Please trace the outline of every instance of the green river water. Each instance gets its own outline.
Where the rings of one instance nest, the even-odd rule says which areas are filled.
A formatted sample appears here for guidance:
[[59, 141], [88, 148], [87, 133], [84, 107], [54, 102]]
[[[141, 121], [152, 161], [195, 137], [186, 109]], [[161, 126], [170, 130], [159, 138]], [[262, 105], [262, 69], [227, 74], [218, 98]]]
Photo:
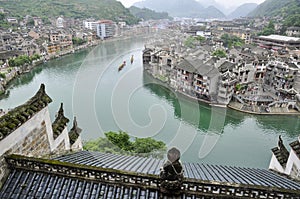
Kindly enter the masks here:
[[[83, 130], [82, 135], [83, 141], [103, 136], [102, 132], [124, 130], [134, 137], [151, 137], [163, 141], [169, 146], [176, 146], [182, 151], [182, 161], [251, 167], [267, 168], [271, 158], [271, 148], [277, 146], [278, 136], [282, 135], [285, 145], [296, 139], [299, 135], [300, 125], [300, 118], [296, 116], [258, 116], [241, 113], [230, 109], [211, 107], [206, 104], [187, 99], [155, 81], [148, 75], [143, 73], [142, 62], [142, 51], [144, 47], [145, 39], [134, 39], [105, 42], [98, 46], [56, 59], [37, 67], [32, 71], [12, 81], [9, 87], [9, 95], [4, 97], [0, 101], [0, 108], [6, 109], [15, 107], [23, 103], [36, 93], [41, 83], [45, 83], [46, 91], [53, 101], [49, 106], [52, 121], [59, 108], [60, 103], [64, 102], [65, 115], [71, 120], [75, 114], [79, 125]], [[118, 73], [118, 66], [124, 61], [128, 62], [123, 70]], [[134, 63], [130, 63], [130, 56], [134, 54]]]

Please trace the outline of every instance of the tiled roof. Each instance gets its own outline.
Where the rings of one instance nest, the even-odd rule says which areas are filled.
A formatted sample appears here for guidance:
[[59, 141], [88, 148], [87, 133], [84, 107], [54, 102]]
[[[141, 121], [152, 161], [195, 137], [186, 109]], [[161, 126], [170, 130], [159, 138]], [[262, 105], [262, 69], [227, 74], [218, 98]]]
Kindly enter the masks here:
[[259, 38], [267, 39], [272, 40], [283, 41], [287, 42], [288, 41], [300, 41], [300, 38], [295, 37], [291, 37], [278, 35], [269, 35], [267, 36], [259, 36]]
[[[247, 168], [228, 166], [212, 165], [197, 163], [183, 163], [184, 167], [184, 174], [186, 178], [199, 180], [219, 182], [220, 183], [229, 183], [261, 186], [272, 187], [276, 187], [288, 189], [296, 189], [300, 190], [300, 184], [294, 182], [270, 171], [265, 169]], [[57, 160], [72, 163], [81, 164], [105, 168], [116, 169], [147, 174], [159, 175], [160, 168], [163, 164], [163, 160], [148, 158], [101, 153], [97, 152], [82, 151], [71, 154], [55, 158]]]
[[45, 89], [45, 85], [41, 84], [40, 88], [36, 94], [24, 104], [17, 107], [10, 111], [6, 114], [4, 116], [0, 117], [0, 140], [4, 139], [7, 136], [21, 125], [31, 118], [34, 114], [38, 112], [47, 106], [53, 100], [46, 94]]
[[60, 110], [59, 108], [58, 114], [55, 120], [52, 125], [54, 139], [56, 139], [62, 132], [66, 126], [69, 121], [69, 119], [64, 116], [63, 103], [61, 103]]
[[[8, 178], [0, 191], [0, 198], [50, 198], [48, 199], [65, 198], [129, 198], [166, 198], [160, 190], [160, 178], [156, 175], [141, 173], [131, 171], [137, 171], [158, 174], [157, 168], [161, 166], [162, 161], [155, 159], [151, 159], [128, 156], [116, 155], [83, 151], [57, 158], [69, 162], [25, 157], [17, 155], [13, 155], [6, 157], [10, 173]], [[191, 163], [184, 163], [185, 175], [192, 178], [184, 178], [179, 197], [183, 199], [188, 198], [264, 198], [269, 195], [272, 198], [283, 198], [300, 199], [300, 184], [287, 179], [269, 171], [260, 169], [250, 169], [234, 167], [206, 165]], [[69, 163], [73, 161], [81, 164]], [[125, 170], [117, 170], [111, 168], [117, 168]], [[239, 185], [232, 182], [240, 182]]]
[[189, 61], [191, 60], [183, 59], [182, 59], [176, 67], [176, 68], [185, 70], [186, 71], [191, 72], [191, 73], [195, 72], [197, 66], [193, 65], [194, 64]]
[[218, 69], [219, 69], [220, 72], [227, 72], [225, 71], [230, 70], [231, 71], [235, 65], [236, 64], [234, 64], [230, 62], [226, 61], [220, 65]]
[[289, 153], [285, 146], [284, 145], [282, 140], [281, 135], [279, 137], [278, 146], [272, 149], [272, 151], [276, 158], [280, 164], [281, 166], [285, 167], [289, 157]]
[[290, 144], [291, 147], [298, 157], [300, 160], [300, 144], [299, 140], [297, 140], [291, 143]]
[[130, 187], [121, 185], [111, 184], [104, 182], [95, 182], [86, 180], [67, 177], [60, 177], [47, 173], [38, 172], [22, 170], [17, 170], [17, 169], [10, 173], [9, 179], [3, 188], [0, 193], [0, 198], [4, 199], [13, 198], [36, 198], [59, 199], [59, 198], [64, 199], [68, 198], [73, 199], [78, 198], [78, 199], [121, 198], [159, 198], [158, 194], [158, 190], [151, 190], [139, 187], [130, 186]]

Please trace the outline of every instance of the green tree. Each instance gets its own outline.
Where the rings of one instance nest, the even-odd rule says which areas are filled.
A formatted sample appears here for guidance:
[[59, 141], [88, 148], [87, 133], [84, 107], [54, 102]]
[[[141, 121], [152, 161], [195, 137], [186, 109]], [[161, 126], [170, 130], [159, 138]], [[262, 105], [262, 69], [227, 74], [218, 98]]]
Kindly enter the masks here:
[[105, 133], [106, 138], [99, 138], [96, 140], [89, 141], [84, 143], [84, 149], [87, 150], [103, 152], [109, 153], [134, 155], [143, 156], [151, 156], [149, 155], [162, 158], [165, 153], [166, 149], [166, 144], [161, 141], [157, 141], [152, 138], [136, 138], [131, 142], [130, 137], [126, 132], [119, 132], [109, 132]]
[[15, 67], [16, 65], [15, 60], [13, 59], [9, 59], [8, 63], [10, 67]]
[[196, 40], [193, 36], [190, 36], [184, 41], [184, 45], [187, 47], [191, 48], [195, 48], [195, 44]]
[[31, 56], [30, 59], [32, 61], [37, 60], [41, 58], [41, 55], [37, 54], [35, 54]]
[[244, 43], [244, 41], [240, 38], [236, 36], [227, 34], [223, 34], [221, 37], [222, 40], [225, 47], [230, 48], [237, 46], [242, 46]]
[[149, 153], [155, 150], [165, 149], [165, 144], [161, 141], [157, 141], [151, 138], [136, 138], [134, 143], [133, 144], [134, 152], [137, 153]]
[[259, 35], [263, 35], [265, 36], [270, 35], [275, 33], [275, 26], [273, 21], [270, 21], [268, 25], [265, 27], [264, 28], [260, 33], [257, 34]]
[[131, 143], [129, 135], [125, 132], [121, 132], [121, 130], [119, 133], [113, 132], [110, 131], [110, 132], [105, 133], [105, 135], [109, 141], [113, 144], [117, 146], [121, 149], [127, 151], [132, 151], [132, 143]]
[[32, 59], [28, 56], [26, 55], [23, 55], [19, 56], [13, 59], [10, 59], [8, 63], [9, 63], [9, 66], [13, 67], [17, 66], [21, 66], [25, 64], [30, 64], [32, 63]]
[[200, 42], [202, 42], [206, 40], [205, 37], [203, 37], [199, 35], [200, 36], [196, 36], [195, 39]]
[[4, 73], [0, 73], [0, 78], [6, 79], [4, 78], [6, 78], [6, 75]]
[[35, 25], [33, 24], [35, 24], [33, 19], [30, 19], [27, 23], [26, 25], [28, 26], [32, 26], [31, 27]]
[[75, 46], [81, 45], [87, 42], [86, 40], [80, 38], [74, 37], [73, 36], [72, 41], [73, 45], [77, 45]]
[[5, 19], [5, 14], [4, 13], [0, 13], [0, 21], [4, 21]]
[[214, 56], [219, 58], [223, 58], [226, 57], [226, 52], [223, 50], [217, 49], [219, 50], [215, 50], [212, 54]]

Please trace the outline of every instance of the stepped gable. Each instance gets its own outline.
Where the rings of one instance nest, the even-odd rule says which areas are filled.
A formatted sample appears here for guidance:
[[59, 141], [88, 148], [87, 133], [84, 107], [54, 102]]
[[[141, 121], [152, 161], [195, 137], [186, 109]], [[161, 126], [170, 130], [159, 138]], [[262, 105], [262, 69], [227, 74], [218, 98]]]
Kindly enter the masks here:
[[52, 126], [54, 139], [56, 139], [62, 132], [65, 128], [67, 124], [69, 121], [69, 119], [64, 116], [63, 103], [61, 103], [61, 105], [57, 115], [54, 122], [53, 122]]
[[289, 154], [288, 150], [286, 148], [283, 143], [282, 138], [281, 140], [281, 136], [279, 136], [278, 146], [272, 149], [271, 149], [276, 158], [281, 165], [281, 166], [285, 167], [288, 160]]
[[[10, 173], [8, 178], [0, 191], [0, 198], [156, 198], [165, 198], [160, 191], [160, 185], [159, 168], [163, 165], [162, 161], [157, 159], [100, 153], [95, 152], [82, 151], [59, 157], [53, 160], [33, 158], [16, 155], [7, 156], [6, 159], [10, 169]], [[181, 189], [179, 198], [266, 198], [266, 196], [274, 198], [299, 198], [300, 194], [300, 184], [264, 169], [251, 169], [236, 167], [206, 165], [193, 163], [184, 163], [185, 177]]]
[[296, 154], [299, 159], [300, 159], [300, 144], [299, 140], [297, 140], [289, 144], [293, 150]]
[[0, 141], [10, 134], [11, 133], [20, 126], [30, 119], [34, 114], [38, 112], [44, 108], [50, 103], [52, 102], [52, 99], [46, 94], [45, 89], [45, 85], [41, 84], [39, 89], [35, 95], [24, 104], [17, 107], [13, 109], [6, 114], [1, 117], [0, 120]]
[[80, 134], [82, 130], [82, 129], [78, 127], [76, 117], [74, 117], [73, 123], [73, 127], [71, 129], [69, 133], [70, 144], [73, 145], [76, 141], [80, 135]]

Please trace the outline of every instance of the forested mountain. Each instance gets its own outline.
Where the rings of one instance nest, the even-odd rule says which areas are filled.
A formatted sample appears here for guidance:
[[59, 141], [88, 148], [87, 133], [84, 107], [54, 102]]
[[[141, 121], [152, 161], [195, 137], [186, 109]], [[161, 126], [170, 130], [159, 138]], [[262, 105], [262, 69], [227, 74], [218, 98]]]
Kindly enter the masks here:
[[142, 8], [148, 8], [156, 11], [163, 12], [168, 12], [171, 16], [176, 17], [192, 17], [211, 18], [225, 18], [225, 16], [223, 13], [213, 6], [209, 6], [208, 8], [203, 7], [200, 3], [194, 0], [163, 0], [165, 1], [157, 0], [146, 0], [144, 1], [138, 2], [134, 4], [134, 6]]
[[173, 18], [169, 16], [167, 12], [156, 12], [147, 8], [140, 8], [133, 6], [132, 5], [129, 9], [131, 13], [132, 14], [136, 17], [145, 20], [151, 20], [166, 19], [171, 19]]
[[284, 15], [295, 13], [295, 12], [300, 10], [300, 1], [298, 0], [266, 0], [266, 1], [259, 5], [256, 9], [251, 12], [250, 12], [248, 16], [256, 16], [254, 17], [263, 16], [286, 16]]
[[251, 12], [248, 16], [256, 17], [265, 16], [282, 17], [283, 19], [283, 25], [284, 27], [295, 26], [299, 26], [300, 28], [300, 1], [298, 0], [266, 0], [266, 1], [259, 5], [255, 10]]
[[129, 10], [124, 7], [121, 3], [115, 0], [56, 0], [0, 0], [0, 7], [1, 7], [8, 11], [10, 16], [19, 17], [23, 17], [27, 15], [36, 16], [42, 17], [45, 20], [52, 17], [56, 17], [60, 16], [76, 18], [87, 18], [92, 17], [96, 19], [110, 19], [116, 21], [125, 21], [130, 24], [136, 23], [139, 20], [131, 14]]
[[232, 19], [236, 18], [245, 17], [252, 11], [257, 8], [258, 4], [254, 3], [246, 3], [244, 4], [243, 4], [237, 8], [231, 13], [227, 16], [227, 18]]

